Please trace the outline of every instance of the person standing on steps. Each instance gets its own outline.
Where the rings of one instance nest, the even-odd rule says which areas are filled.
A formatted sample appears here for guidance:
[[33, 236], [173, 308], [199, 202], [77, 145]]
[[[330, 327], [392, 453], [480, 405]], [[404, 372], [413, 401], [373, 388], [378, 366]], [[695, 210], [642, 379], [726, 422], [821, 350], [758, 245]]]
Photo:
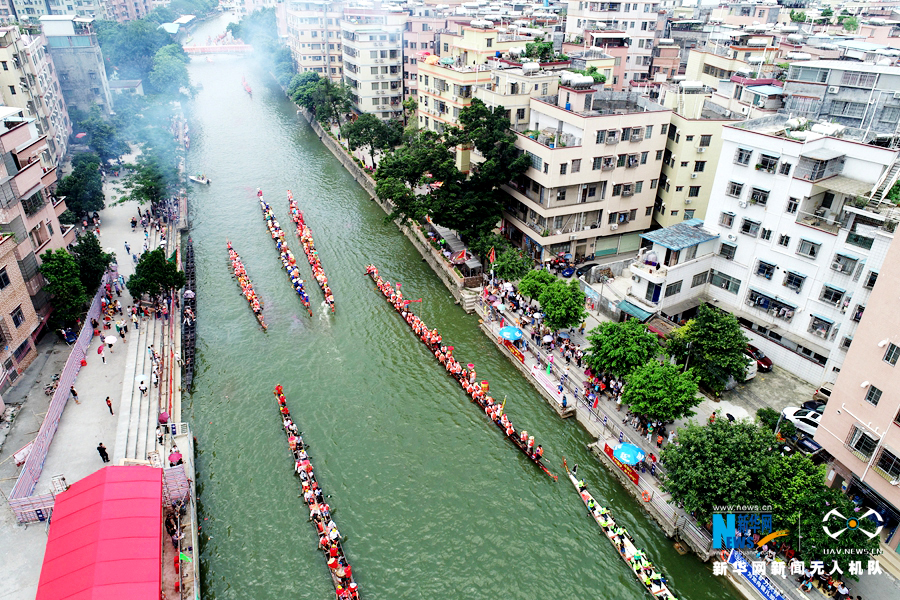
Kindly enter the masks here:
[[103, 462], [106, 463], [111, 462], [108, 455], [107, 450], [102, 442], [98, 444], [97, 450]]
[[146, 395], [148, 388], [146, 384], [142, 381], [138, 386], [142, 396]]
[[108, 396], [107, 396], [105, 401], [109, 409], [111, 415], [115, 414], [113, 412], [111, 398]]
[[78, 394], [73, 384], [70, 388], [70, 395], [75, 402], [76, 404], [80, 404], [80, 402], [78, 398]]

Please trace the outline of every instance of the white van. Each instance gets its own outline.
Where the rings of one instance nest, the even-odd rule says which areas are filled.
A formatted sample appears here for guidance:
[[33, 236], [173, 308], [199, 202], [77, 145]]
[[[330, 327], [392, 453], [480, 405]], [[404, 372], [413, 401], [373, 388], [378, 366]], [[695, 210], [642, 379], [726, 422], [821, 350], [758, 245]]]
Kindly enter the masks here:
[[[757, 361], [749, 356], [743, 384], [749, 381], [757, 376]], [[725, 389], [727, 391], [735, 388], [739, 384], [733, 377], [729, 377], [728, 381], [726, 382]]]

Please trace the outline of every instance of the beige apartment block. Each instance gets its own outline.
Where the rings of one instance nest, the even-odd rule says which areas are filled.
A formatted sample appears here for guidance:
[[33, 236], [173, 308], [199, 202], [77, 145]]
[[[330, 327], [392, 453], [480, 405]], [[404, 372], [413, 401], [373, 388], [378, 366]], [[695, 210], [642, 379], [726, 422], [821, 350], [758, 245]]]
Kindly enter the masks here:
[[775, 77], [776, 60], [781, 54], [772, 34], [738, 34], [732, 42], [708, 41], [702, 49], [692, 49], [689, 54], [685, 74], [687, 80], [698, 81], [714, 89], [718, 89], [720, 80], [729, 80], [734, 75], [757, 78]]
[[696, 82], [682, 82], [677, 85], [670, 86], [662, 101], [664, 107], [673, 109], [671, 124], [660, 133], [666, 136], [666, 149], [664, 153], [653, 218], [655, 225], [665, 227], [694, 218], [705, 219], [722, 144], [722, 126], [742, 120], [736, 117], [726, 118], [726, 111], [709, 100], [711, 90], [700, 85]]
[[864, 315], [856, 330], [814, 438], [835, 459], [828, 469], [827, 483], [833, 487], [844, 489], [861, 507], [858, 517], [862, 517], [870, 508], [878, 513], [883, 525], [880, 538], [885, 558], [896, 560], [899, 538], [891, 535], [900, 522], [900, 396], [897, 392], [900, 386], [900, 314], [897, 310], [900, 292], [900, 246], [895, 241], [889, 248], [866, 306]]
[[532, 98], [529, 129], [517, 135], [517, 144], [530, 158], [531, 166], [523, 177], [504, 188], [511, 197], [503, 216], [503, 233], [535, 259], [545, 261], [562, 252], [588, 258], [637, 250], [640, 244], [639, 234], [650, 227], [661, 165], [666, 146], [664, 127], [669, 125], [672, 111], [637, 94], [596, 89], [589, 77], [564, 75], [557, 95]]
[[551, 95], [555, 95], [558, 91], [560, 75], [558, 71], [543, 70], [535, 62], [526, 66], [515, 67], [507, 60], [490, 60], [492, 68], [490, 83], [475, 88], [475, 96], [491, 107], [503, 106], [510, 120], [510, 127], [520, 133], [528, 129], [531, 118], [531, 98]]
[[341, 2], [311, 1], [285, 3], [285, 10], [278, 13], [279, 20], [285, 19], [284, 29], [288, 32], [286, 38], [299, 73], [314, 72], [337, 83], [343, 80], [341, 31], [340, 24], [342, 16], [343, 6]]
[[344, 12], [341, 24], [341, 35], [344, 69], [344, 81], [350, 88], [351, 101], [355, 110], [360, 113], [371, 113], [385, 120], [402, 118], [403, 80], [403, 61], [402, 40], [407, 14], [378, 9], [347, 7]]

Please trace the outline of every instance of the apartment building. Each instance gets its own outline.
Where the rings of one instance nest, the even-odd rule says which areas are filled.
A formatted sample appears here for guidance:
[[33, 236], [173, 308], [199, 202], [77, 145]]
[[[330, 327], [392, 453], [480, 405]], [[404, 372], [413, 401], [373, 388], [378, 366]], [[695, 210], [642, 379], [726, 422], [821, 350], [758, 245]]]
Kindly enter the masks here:
[[[440, 38], [440, 56], [434, 55], [420, 57], [418, 65], [418, 115], [419, 127], [441, 132], [445, 126], [455, 124], [459, 111], [470, 104], [477, 88], [492, 84], [492, 67], [489, 60], [497, 57], [498, 53], [507, 54], [514, 49], [519, 49], [523, 52], [528, 39], [514, 34], [501, 33], [487, 21], [475, 21], [475, 26], [467, 25], [459, 26], [458, 33], [441, 33]], [[469, 170], [465, 165], [460, 164], [461, 170]]]
[[[606, 86], [615, 91], [625, 91], [628, 82], [625, 69], [630, 48], [630, 39], [625, 31], [601, 30], [603, 31], [587, 31], [583, 34], [585, 38], [580, 44], [564, 43], [562, 47], [564, 53], [570, 57], [574, 68], [585, 69], [591, 66], [596, 66], [600, 72], [607, 75]], [[611, 70], [606, 74], [606, 69]]]
[[705, 218], [721, 151], [723, 126], [742, 120], [734, 116], [726, 117], [727, 111], [710, 101], [711, 91], [697, 82], [681, 82], [667, 87], [661, 105], [673, 110], [670, 124], [662, 128], [660, 134], [666, 136], [666, 147], [663, 157], [653, 216], [654, 226], [665, 228], [682, 221]]
[[106, 18], [123, 23], [142, 18], [148, 14], [154, 8], [150, 0], [105, 0], [106, 14]]
[[678, 75], [680, 66], [680, 49], [672, 39], [664, 38], [659, 40], [657, 46], [653, 48], [650, 67], [650, 79], [655, 82], [669, 80]]
[[96, 104], [104, 114], [109, 114], [112, 109], [112, 98], [106, 74], [105, 65], [102, 52], [93, 29], [93, 18], [68, 15], [47, 15], [40, 18], [47, 45], [59, 78], [62, 95], [68, 106], [87, 112]]
[[810, 124], [781, 114], [724, 126], [722, 147], [704, 227], [719, 240], [713, 254], [706, 245], [703, 256], [668, 252], [668, 248], [655, 245], [631, 267], [634, 281], [629, 300], [652, 312], [657, 310], [676, 321], [688, 317], [699, 302], [711, 302], [736, 316], [753, 344], [764, 350], [776, 364], [813, 383], [835, 380], [850, 346], [893, 237], [896, 219], [882, 209], [871, 209], [863, 196], [890, 186], [900, 171], [897, 151], [865, 143], [872, 139], [865, 132], [830, 124]]
[[375, 114], [385, 120], [402, 117], [403, 81], [403, 60], [402, 41], [407, 13], [377, 9], [344, 7], [341, 24], [341, 42], [343, 54], [344, 81], [350, 88], [351, 101], [355, 111]]
[[755, 79], [775, 77], [775, 63], [780, 51], [773, 36], [768, 34], [753, 34], [743, 33], [734, 35], [732, 41], [710, 40], [701, 48], [692, 49], [689, 54], [685, 74], [687, 80], [698, 81], [711, 88], [718, 89], [720, 80], [729, 80], [736, 75]]
[[655, 40], [660, 37], [666, 20], [665, 13], [660, 14], [660, 2], [598, 2], [569, 0], [566, 24], [566, 40], [571, 41], [583, 39], [588, 31], [611, 29], [625, 31], [631, 41], [625, 64], [625, 71], [627, 80], [643, 81], [649, 79], [649, 70], [652, 60], [652, 51], [655, 46]]
[[447, 17], [441, 17], [435, 9], [420, 9], [408, 17], [403, 35], [403, 99], [412, 98], [418, 99], [418, 74], [419, 58], [438, 53], [439, 32], [446, 29], [448, 25]]
[[900, 132], [900, 67], [832, 60], [816, 60], [791, 63], [784, 86], [785, 110], [795, 116], [799, 115], [812, 119], [824, 119], [850, 127], [860, 128], [890, 135]]
[[723, 4], [713, 9], [709, 18], [709, 22], [721, 23], [738, 27], [766, 24], [774, 24], [778, 22], [781, 6], [774, 0], [757, 0]]
[[13, 349], [12, 357], [0, 358], [13, 361], [4, 364], [5, 372], [12, 378], [11, 368], [23, 368], [30, 360], [29, 355], [34, 346], [26, 344], [26, 338], [35, 336], [50, 310], [49, 297], [43, 290], [44, 280], [39, 272], [40, 254], [48, 250], [66, 247], [76, 239], [74, 226], [62, 226], [57, 218], [66, 208], [64, 200], [55, 198], [50, 194], [55, 187], [57, 174], [47, 135], [39, 133], [36, 119], [22, 116], [21, 109], [0, 106], [0, 153], [2, 160], [0, 167], [0, 257], [0, 293], [0, 319], [0, 332], [9, 348]]
[[640, 244], [639, 234], [650, 227], [661, 165], [666, 145], [664, 130], [671, 120], [671, 111], [639, 94], [596, 89], [590, 77], [569, 74], [563, 76], [557, 95], [532, 98], [528, 131], [517, 134], [517, 146], [530, 157], [531, 165], [526, 174], [503, 189], [511, 196], [503, 215], [503, 233], [536, 260], [547, 260], [561, 252], [588, 258], [637, 250]]
[[27, 116], [34, 116], [38, 135], [45, 135], [54, 166], [65, 156], [71, 128], [67, 110], [61, 94], [61, 88], [49, 54], [46, 50], [47, 41], [43, 34], [37, 32], [22, 34], [18, 27], [0, 27], [0, 96], [4, 105], [27, 110]]
[[279, 26], [287, 32], [286, 40], [292, 54], [298, 72], [314, 72], [335, 82], [343, 81], [343, 58], [341, 28], [343, 4], [337, 1], [317, 0], [287, 2], [284, 7], [284, 11], [278, 13]]
[[525, 66], [515, 67], [505, 60], [493, 60], [489, 62], [493, 68], [490, 83], [475, 88], [474, 97], [478, 98], [490, 107], [504, 106], [509, 117], [511, 128], [515, 131], [521, 133], [527, 130], [531, 121], [531, 98], [558, 94], [560, 72], [542, 69], [535, 63], [530, 63]]
[[874, 525], [881, 525], [879, 540], [883, 553], [877, 558], [898, 565], [898, 538], [893, 534], [900, 522], [900, 401], [896, 392], [900, 383], [897, 363], [900, 358], [900, 314], [897, 310], [897, 291], [900, 287], [900, 244], [891, 244], [869, 298], [865, 315], [858, 326], [814, 438], [834, 458], [827, 473], [827, 483], [832, 487], [844, 490], [859, 507], [859, 519], [874, 519]]

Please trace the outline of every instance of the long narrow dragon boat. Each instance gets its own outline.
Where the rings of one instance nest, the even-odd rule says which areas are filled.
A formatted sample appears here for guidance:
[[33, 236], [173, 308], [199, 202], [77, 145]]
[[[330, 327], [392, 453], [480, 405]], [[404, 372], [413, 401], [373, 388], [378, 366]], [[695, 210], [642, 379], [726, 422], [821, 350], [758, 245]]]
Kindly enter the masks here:
[[436, 329], [429, 329], [421, 319], [412, 313], [408, 304], [422, 300], [408, 300], [403, 297], [399, 284], [393, 285], [379, 276], [378, 269], [373, 265], [368, 265], [365, 273], [370, 276], [388, 301], [402, 317], [435, 357], [445, 368], [449, 375], [455, 379], [470, 397], [471, 401], [480, 407], [488, 419], [504, 432], [506, 438], [532, 462], [555, 481], [558, 477], [551, 473], [542, 462], [543, 450], [542, 445], [535, 445], [534, 436], [529, 436], [527, 431], [518, 432], [504, 413], [505, 403], [499, 404], [487, 393], [489, 386], [485, 380], [479, 384], [473, 363], [463, 367], [453, 354], [453, 348], [442, 344], [442, 338]]
[[333, 295], [328, 283], [328, 279], [321, 264], [317, 251], [315, 247], [311, 231], [306, 224], [302, 213], [293, 197], [291, 190], [287, 191], [291, 217], [296, 226], [296, 233], [301, 242], [312, 272], [313, 277], [322, 290], [326, 302], [330, 307], [333, 314], [335, 311], [335, 305]]
[[244, 89], [251, 97], [252, 99], [252, 90], [250, 86], [247, 82], [244, 76], [242, 76], [242, 85]]
[[285, 235], [273, 213], [272, 209], [264, 200], [262, 191], [258, 189], [257, 194], [261, 209], [265, 219], [267, 227], [279, 252], [281, 261], [295, 291], [308, 311], [312, 317], [309, 298], [304, 287], [296, 261], [286, 242]]
[[301, 496], [309, 509], [310, 521], [313, 525], [318, 539], [318, 549], [323, 552], [333, 585], [338, 598], [344, 600], [359, 600], [359, 588], [354, 579], [352, 569], [346, 557], [342, 543], [343, 539], [333, 519], [334, 512], [325, 500], [326, 496], [319, 483], [312, 465], [308, 451], [309, 447], [304, 442], [300, 430], [293, 420], [284, 395], [282, 385], [277, 385], [274, 391], [293, 462], [294, 470], [301, 482]]
[[608, 509], [600, 505], [587, 490], [584, 481], [576, 477], [577, 465], [570, 472], [564, 458], [564, 467], [570, 481], [574, 485], [589, 513], [601, 529], [606, 537], [614, 547], [620, 558], [625, 562], [629, 569], [651, 596], [664, 600], [675, 600], [675, 597], [668, 588], [665, 579], [655, 566], [649, 562], [643, 550], [638, 549], [629, 533], [615, 521]]
[[264, 320], [262, 312], [262, 303], [255, 291], [241, 259], [237, 252], [234, 249], [230, 241], [227, 241], [227, 246], [232, 269], [234, 275], [237, 280], [243, 295], [247, 300], [255, 316], [263, 330], [267, 330], [267, 326]]

